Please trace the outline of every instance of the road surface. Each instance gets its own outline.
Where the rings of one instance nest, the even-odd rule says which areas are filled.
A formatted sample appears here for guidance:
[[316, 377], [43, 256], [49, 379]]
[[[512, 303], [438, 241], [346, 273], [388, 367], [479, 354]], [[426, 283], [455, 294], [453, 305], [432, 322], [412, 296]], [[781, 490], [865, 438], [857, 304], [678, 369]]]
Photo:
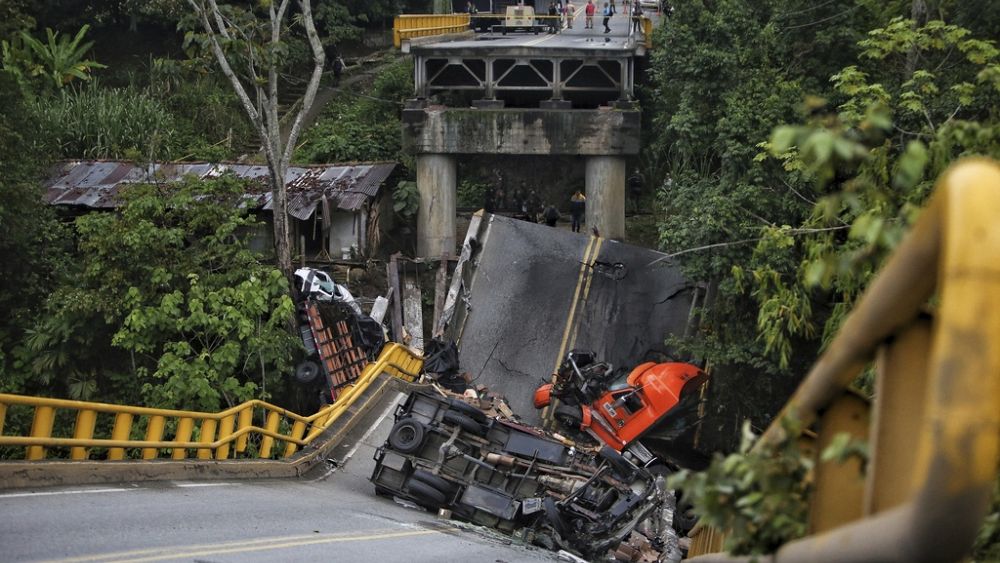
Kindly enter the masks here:
[[336, 470], [321, 469], [309, 479], [241, 482], [173, 482], [0, 491], [0, 561], [119, 562], [187, 561], [208, 562], [241, 561], [405, 561], [409, 563], [554, 561], [554, 553], [520, 545], [505, 536], [467, 529], [419, 509], [408, 508], [386, 498], [376, 497], [368, 480], [372, 470], [374, 447], [383, 443], [391, 423], [391, 415], [380, 422], [358, 446], [350, 460]]

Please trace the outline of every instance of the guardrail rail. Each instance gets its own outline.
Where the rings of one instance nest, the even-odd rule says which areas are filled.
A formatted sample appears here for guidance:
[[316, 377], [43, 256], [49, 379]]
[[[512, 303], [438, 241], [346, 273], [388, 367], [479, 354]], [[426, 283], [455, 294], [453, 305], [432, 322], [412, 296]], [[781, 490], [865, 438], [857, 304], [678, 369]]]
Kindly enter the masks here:
[[[336, 402], [309, 416], [303, 416], [261, 400], [252, 400], [217, 413], [163, 409], [5, 394], [0, 394], [0, 446], [25, 447], [25, 459], [31, 461], [48, 459], [54, 448], [69, 448], [69, 460], [79, 461], [140, 459], [149, 460], [167, 457], [174, 460], [195, 459], [203, 460], [288, 458], [317, 438], [322, 432], [339, 419], [364, 392], [379, 374], [385, 373], [410, 381], [415, 380], [424, 360], [399, 343], [388, 343], [376, 361], [369, 364], [355, 383], [343, 391]], [[32, 408], [32, 422], [28, 436], [3, 436], [5, 418], [9, 409], [18, 405]], [[56, 416], [75, 417], [71, 436], [53, 436]], [[99, 416], [112, 417], [109, 434], [103, 437], [94, 437]], [[94, 450], [107, 451], [104, 456]]]

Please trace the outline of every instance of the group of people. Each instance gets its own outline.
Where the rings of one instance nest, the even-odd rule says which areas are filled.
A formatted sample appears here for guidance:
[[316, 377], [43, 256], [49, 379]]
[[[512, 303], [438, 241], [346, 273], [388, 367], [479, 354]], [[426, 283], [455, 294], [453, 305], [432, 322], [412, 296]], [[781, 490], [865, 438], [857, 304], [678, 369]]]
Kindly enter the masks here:
[[[522, 184], [522, 188], [515, 188], [509, 198], [502, 188], [495, 191], [491, 188], [485, 193], [484, 207], [487, 212], [502, 211], [517, 213], [519, 218], [532, 222], [543, 222], [547, 225], [554, 227], [562, 217], [555, 205], [551, 203], [543, 207], [535, 190], [527, 190]], [[571, 219], [571, 227], [574, 232], [579, 232], [584, 219], [586, 196], [578, 189], [570, 199], [569, 208]]]
[[[626, 14], [632, 14], [632, 30], [637, 31], [642, 30], [642, 20], [643, 12], [641, 3], [637, 0], [621, 0]], [[618, 9], [615, 5], [615, 0], [610, 0], [604, 3], [604, 7], [601, 11], [601, 15], [604, 19], [600, 22], [604, 25], [604, 33], [611, 33], [611, 26], [607, 24], [611, 22], [611, 17], [618, 13]], [[587, 5], [583, 8], [584, 20], [584, 29], [594, 29], [594, 16], [597, 12], [597, 5], [594, 4], [594, 0], [587, 0]], [[572, 27], [572, 19], [570, 19], [570, 27]]]

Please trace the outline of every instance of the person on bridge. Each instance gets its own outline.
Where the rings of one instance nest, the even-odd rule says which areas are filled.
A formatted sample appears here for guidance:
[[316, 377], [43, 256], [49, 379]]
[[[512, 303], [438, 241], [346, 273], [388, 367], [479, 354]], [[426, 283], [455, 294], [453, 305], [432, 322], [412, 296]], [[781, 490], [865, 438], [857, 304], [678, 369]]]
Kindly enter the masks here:
[[610, 6], [611, 14], [615, 14], [617, 13], [615, 0], [610, 0]]
[[585, 8], [585, 29], [593, 29], [593, 22], [594, 16], [596, 12], [596, 7], [592, 0], [588, 0], [587, 4]]
[[575, 7], [572, 2], [572, 0], [568, 0], [564, 6], [565, 16], [567, 24], [567, 29], [573, 29], [573, 21], [575, 17], [576, 11]]
[[609, 26], [609, 22], [613, 14], [612, 9], [605, 1], [603, 11], [603, 25], [605, 29], [603, 33], [610, 33], [611, 29]]
[[639, 0], [635, 0], [634, 2], [632, 14], [633, 32], [637, 32], [641, 31], [642, 27], [642, 23], [643, 11]]
[[556, 33], [559, 25], [559, 19], [558, 10], [554, 2], [549, 2], [548, 13], [549, 17], [548, 21], [549, 29], [549, 33]]
[[585, 211], [586, 196], [578, 189], [571, 198], [570, 205], [570, 210], [572, 221], [572, 231], [579, 233], [580, 231], [582, 221]]

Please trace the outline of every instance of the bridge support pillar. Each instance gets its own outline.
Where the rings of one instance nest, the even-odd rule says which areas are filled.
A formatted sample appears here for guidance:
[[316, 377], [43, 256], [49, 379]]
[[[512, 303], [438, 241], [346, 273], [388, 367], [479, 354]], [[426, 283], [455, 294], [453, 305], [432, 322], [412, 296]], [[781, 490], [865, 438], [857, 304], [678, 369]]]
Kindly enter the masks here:
[[439, 257], [444, 253], [455, 254], [457, 179], [456, 160], [454, 156], [442, 154], [417, 154], [416, 159], [417, 185], [420, 197], [417, 219], [417, 253], [419, 257]]
[[603, 238], [622, 240], [625, 235], [625, 195], [626, 161], [624, 156], [591, 156], [586, 159], [585, 178], [585, 185], [587, 201], [586, 208], [586, 222], [588, 226], [596, 227]]

